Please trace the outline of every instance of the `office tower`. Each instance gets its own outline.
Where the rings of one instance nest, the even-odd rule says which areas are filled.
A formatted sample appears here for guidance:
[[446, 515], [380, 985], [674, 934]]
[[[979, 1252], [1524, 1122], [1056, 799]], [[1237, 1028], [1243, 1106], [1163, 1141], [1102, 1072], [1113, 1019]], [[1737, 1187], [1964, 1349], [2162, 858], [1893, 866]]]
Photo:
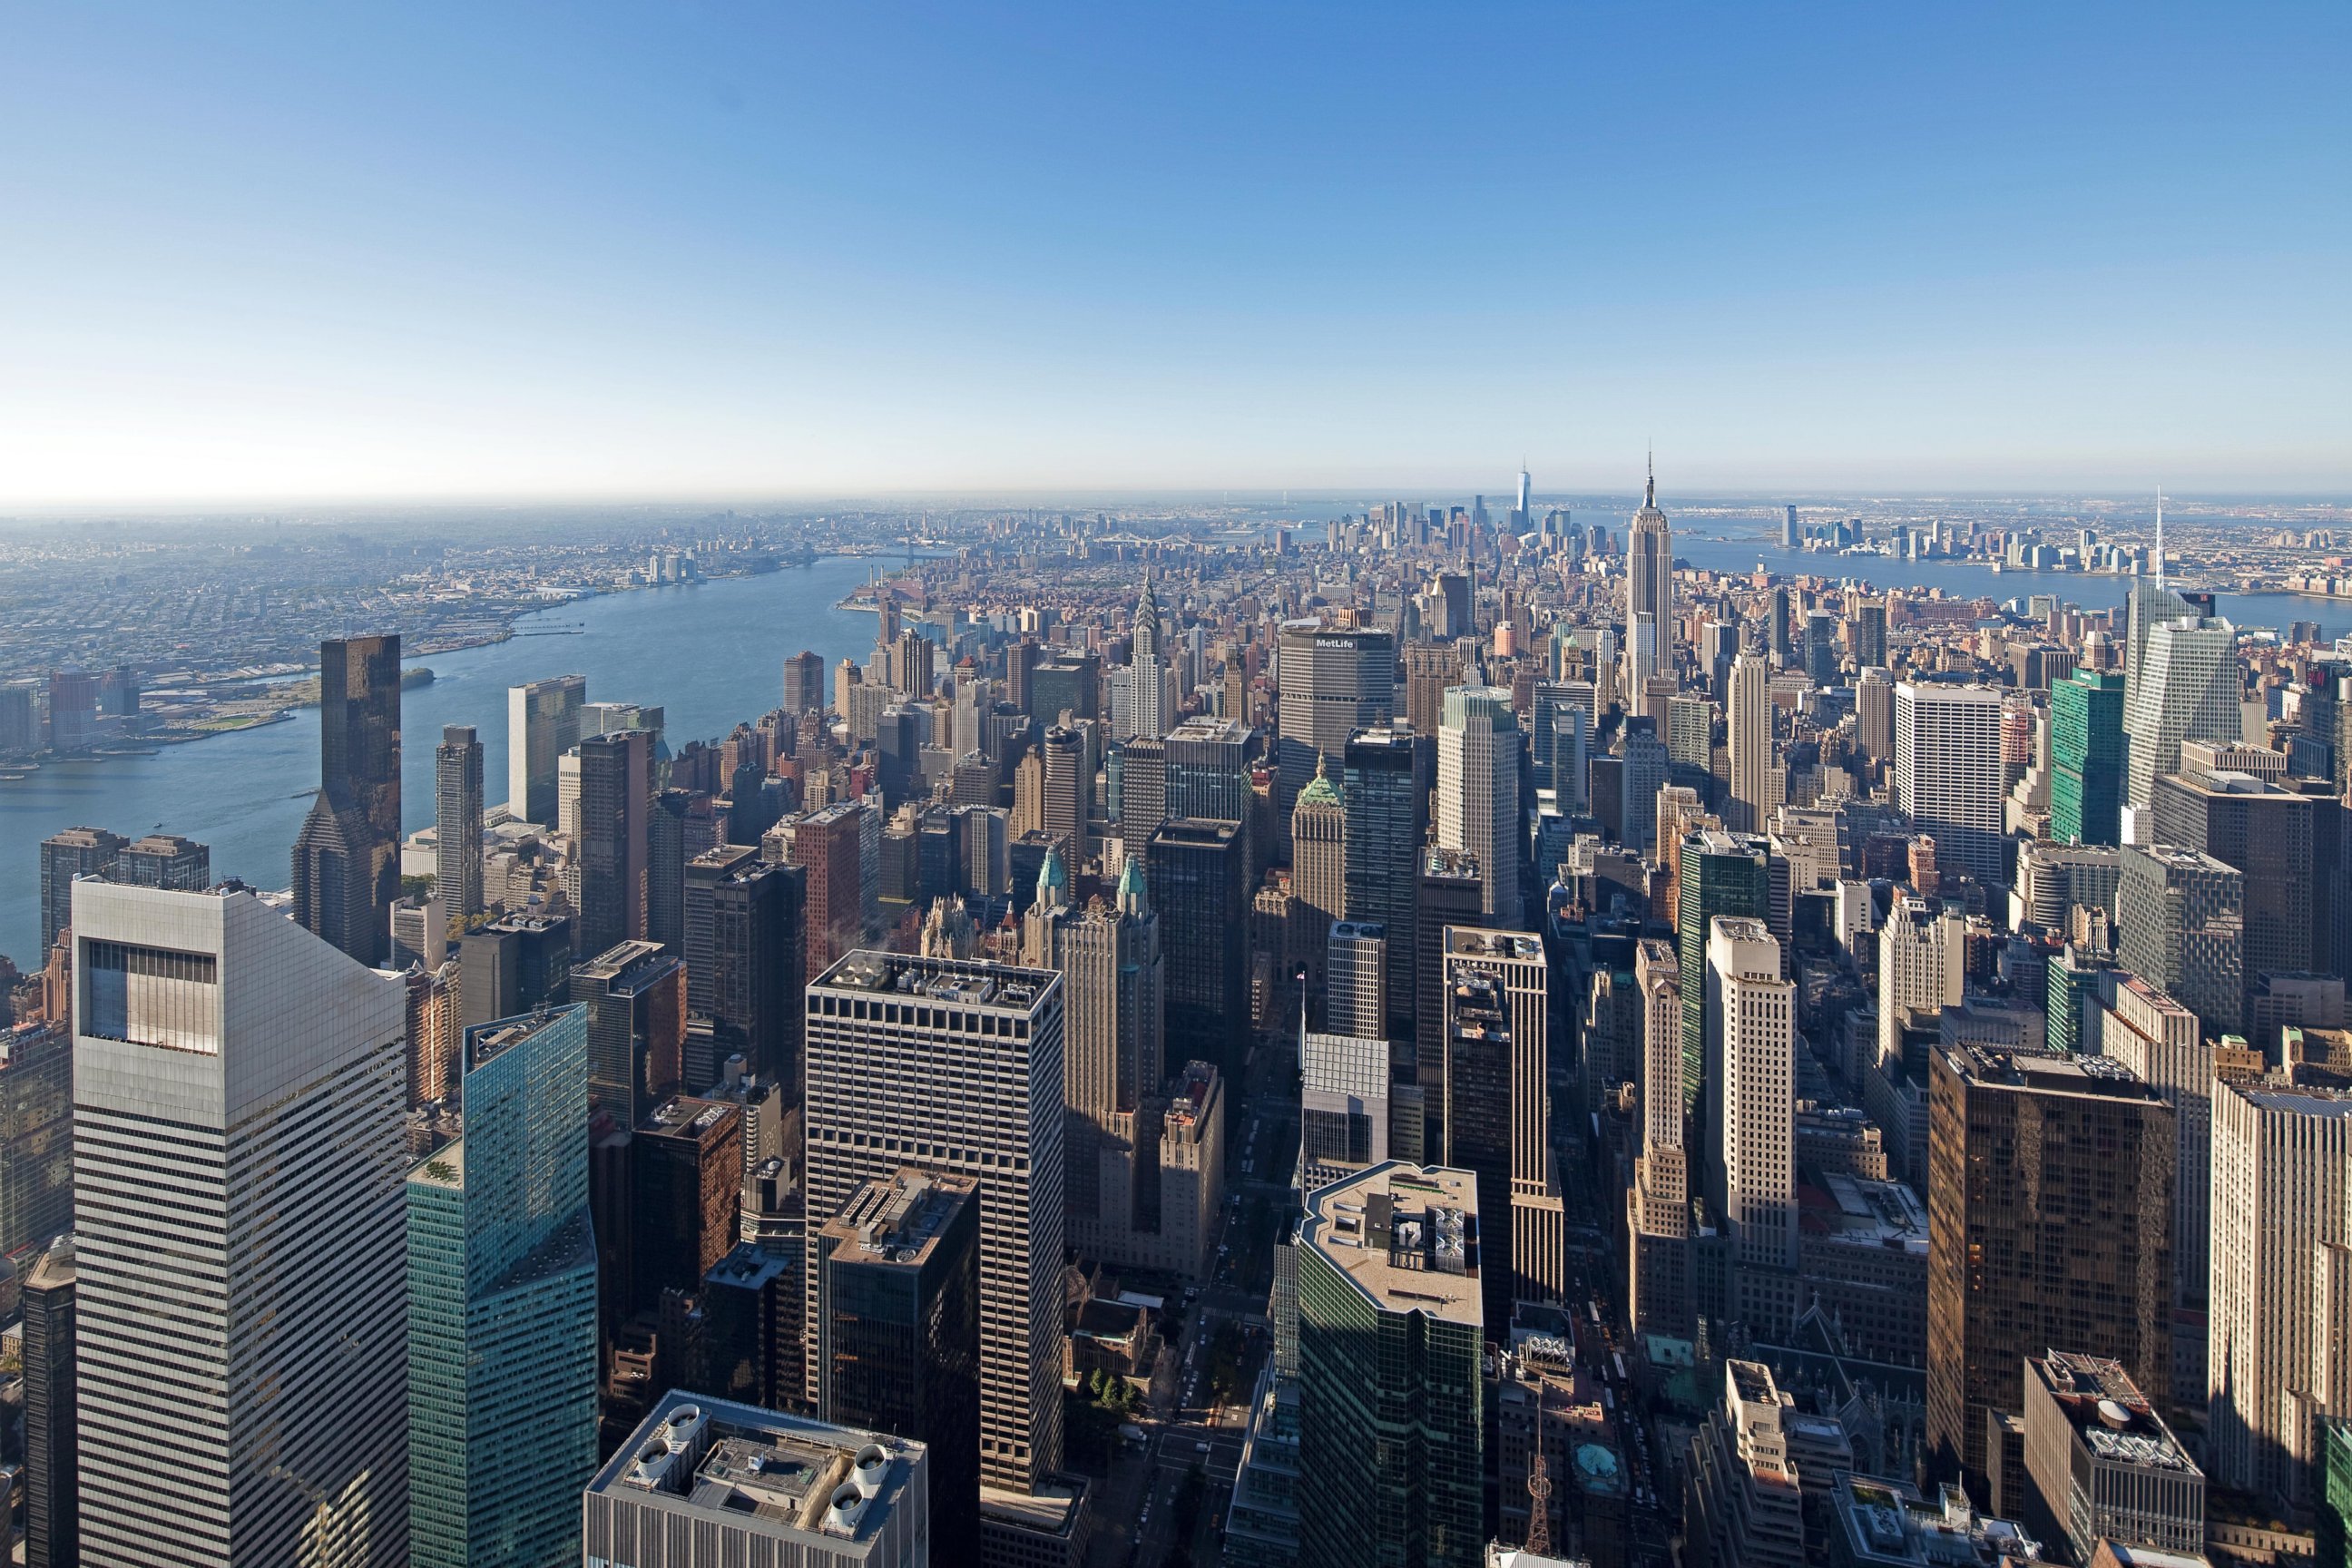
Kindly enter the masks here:
[[800, 819], [791, 839], [791, 863], [806, 869], [804, 940], [808, 979], [813, 980], [858, 942], [863, 932], [861, 806], [845, 801], [813, 812]]
[[2335, 891], [2343, 853], [2344, 808], [2334, 795], [2301, 794], [2233, 770], [2161, 776], [2155, 784], [2151, 803], [2154, 842], [2201, 851], [2242, 873], [2245, 980], [2250, 987], [2259, 974], [2331, 971], [2338, 967], [2334, 935], [2336, 915]]
[[973, 1177], [904, 1168], [862, 1184], [816, 1233], [812, 1249], [815, 1281], [814, 1359], [819, 1371], [816, 1413], [823, 1421], [887, 1432], [920, 1441], [930, 1455], [929, 1501], [936, 1542], [972, 1542], [979, 1533], [980, 1442], [981, 1185]]
[[1877, 1056], [1881, 1064], [1901, 1059], [1905, 1029], [1922, 1017], [1930, 1023], [1946, 1009], [1961, 1004], [1965, 984], [1965, 917], [1959, 910], [1933, 898], [1905, 896], [1895, 899], [1879, 932], [1876, 975]]
[[2201, 1558], [2206, 1540], [2206, 1479], [2118, 1360], [2054, 1349], [2027, 1362], [2023, 1384], [2024, 1458], [2031, 1496], [2025, 1521], [2048, 1542], [2063, 1536], [2075, 1563], [2091, 1563], [2101, 1542]]
[[1801, 1568], [1807, 1559], [1800, 1468], [1791, 1453], [1792, 1396], [1780, 1391], [1769, 1367], [1757, 1362], [1731, 1358], [1725, 1363], [1725, 1395], [1692, 1441], [1685, 1473], [1685, 1561], [1696, 1568]]
[[111, 870], [127, 841], [110, 831], [83, 826], [65, 830], [43, 841], [40, 847], [40, 948], [43, 955], [70, 921], [71, 882], [76, 876], [102, 874]]
[[321, 787], [298, 836], [293, 851], [293, 913], [297, 922], [364, 964], [380, 965], [388, 956], [390, 909], [398, 897], [400, 823], [400, 641], [397, 635], [321, 643]]
[[844, 1427], [687, 1392], [667, 1392], [587, 1484], [583, 1500], [583, 1563], [599, 1565], [656, 1561], [638, 1542], [692, 1543], [658, 1560], [677, 1565], [826, 1563], [830, 1568], [918, 1568], [972, 1547], [936, 1539], [928, 1507], [932, 1457], [923, 1445], [893, 1434]]
[[901, 630], [887, 648], [894, 689], [900, 696], [927, 700], [935, 692], [937, 645], [919, 629], [911, 627]]
[[1990, 687], [1930, 684], [1905, 681], [1895, 687], [1894, 804], [1911, 817], [1916, 831], [1934, 837], [1939, 865], [1962, 870], [1988, 889], [2007, 885], [2002, 857], [2005, 800], [2000, 757], [2001, 697]]
[[1465, 1171], [1389, 1163], [1307, 1194], [1297, 1246], [1299, 1359], [1298, 1568], [1359, 1568], [1367, 1563], [1401, 1563], [1421, 1568], [1475, 1568], [1483, 1562], [1482, 1290], [1476, 1179]]
[[1137, 735], [1150, 737], [1165, 733], [1172, 716], [1166, 709], [1159, 611], [1148, 580], [1144, 583], [1134, 614], [1129, 663], [1118, 678], [1126, 689], [1127, 732], [1117, 737], [1123, 740]]
[[21, 679], [0, 683], [0, 754], [21, 757], [38, 750], [42, 743], [37, 682]]
[[[406, 1561], [402, 1110], [404, 988], [315, 938], [247, 891], [173, 892], [83, 881], [74, 889], [77, 1324], [81, 1563], [91, 1568], [274, 1564], [300, 1561], [388, 1566]], [[157, 1485], [158, 1452], [199, 1457]]]
[[[1647, 717], [1629, 716], [1625, 722], [1621, 752], [1619, 842], [1630, 852], [1647, 858], [1655, 850], [1656, 804], [1659, 791], [1666, 785], [1670, 765], [1668, 748], [1658, 736], [1656, 724]], [[1555, 867], [1536, 866], [1538, 885], [1549, 885]]]
[[1123, 1266], [1146, 1266], [1157, 1235], [1158, 1196], [1150, 1154], [1163, 1074], [1166, 982], [1159, 917], [1150, 905], [1141, 859], [1129, 856], [1122, 868], [1116, 908], [1072, 908], [1059, 854], [1050, 853], [1024, 929], [1023, 962], [1062, 973], [1066, 1238], [1085, 1256]]
[[691, 1294], [736, 1244], [745, 1172], [746, 1119], [744, 1106], [719, 1100], [678, 1096], [646, 1111], [631, 1132], [628, 1154], [630, 1193], [628, 1310], [655, 1313], [666, 1290]]
[[468, 1029], [463, 1047], [464, 1135], [411, 1168], [406, 1180], [408, 1515], [411, 1563], [416, 1568], [567, 1561], [579, 1541], [578, 1491], [597, 1466], [597, 1261], [589, 1215], [585, 1009], [573, 1006]]
[[883, 710], [877, 724], [876, 784], [885, 812], [892, 812], [915, 796], [919, 780], [919, 754], [924, 731], [922, 716], [912, 707], [894, 702]]
[[2293, 1507], [2310, 1502], [2317, 1416], [2345, 1414], [2352, 1399], [2344, 1330], [2352, 1318], [2352, 1093], [2329, 1089], [2222, 1081], [2212, 1085], [2212, 1184], [2208, 1464], [2217, 1482]]
[[1166, 956], [1165, 1047], [1169, 1058], [1212, 1060], [1234, 1075], [1240, 1071], [1249, 1018], [1245, 984], [1249, 885], [1245, 847], [1238, 823], [1171, 817], [1152, 838], [1146, 851], [1149, 880], [1162, 921], [1161, 942]]
[[[700, 851], [693, 846], [713, 839], [723, 841], [727, 832], [717, 817], [707, 816], [696, 822], [697, 795], [680, 787], [658, 789], [649, 804], [647, 817], [646, 936], [670, 952], [684, 953], [685, 865], [691, 855]], [[708, 808], [709, 798], [699, 798]]]
[[587, 679], [583, 675], [566, 675], [509, 688], [508, 809], [515, 818], [565, 832], [569, 826], [559, 821], [556, 810], [558, 760], [580, 742]]
[[1402, 650], [1406, 696], [1406, 721], [1418, 735], [1433, 736], [1442, 720], [1444, 689], [1463, 683], [1465, 664], [1459, 647], [1452, 643], [1409, 642]]
[[1546, 964], [1539, 938], [1506, 931], [1450, 926], [1444, 933], [1444, 1075], [1438, 1106], [1439, 1156], [1446, 1164], [1473, 1173], [1478, 1184], [1479, 1212], [1485, 1215], [1483, 1284], [1486, 1321], [1507, 1324], [1513, 1300], [1556, 1300], [1565, 1284], [1559, 1189], [1549, 1160], [1549, 1024]]
[[[1302, 1194], [1391, 1158], [1402, 1158], [1394, 1146], [1402, 1141], [1420, 1145], [1422, 1113], [1416, 1098], [1409, 1107], [1401, 1105], [1391, 1088], [1388, 1044], [1381, 1039], [1308, 1031], [1300, 1040], [1302, 1113], [1298, 1185]], [[1405, 1114], [1412, 1120], [1409, 1129], [1400, 1126]]]
[[1731, 774], [1727, 820], [1736, 831], [1760, 832], [1770, 816], [1772, 803], [1770, 783], [1773, 752], [1768, 665], [1761, 656], [1742, 653], [1733, 662], [1729, 681], [1727, 739]]
[[[1327, 938], [1325, 1026], [1328, 1032], [1360, 1037], [1385, 1038], [1388, 944], [1385, 928], [1369, 922], [1341, 921], [1331, 926]], [[1406, 954], [1399, 952], [1398, 962], [1406, 962]]]
[[22, 1289], [21, 1353], [25, 1438], [24, 1470], [26, 1563], [28, 1568], [70, 1568], [79, 1561], [77, 1472], [76, 1343], [77, 1266], [72, 1238], [61, 1235], [32, 1262]]
[[2176, 1173], [2172, 1238], [2178, 1335], [2186, 1325], [2195, 1351], [2183, 1363], [2202, 1361], [2210, 1273], [2211, 1100], [2217, 1058], [2193, 1012], [2142, 977], [2113, 969], [2093, 971], [2096, 983], [2089, 1012], [2093, 1031], [2084, 1045], [2095, 1054], [2118, 1062], [2160, 1094], [2175, 1113]]
[[1855, 624], [1853, 650], [1857, 664], [1865, 667], [1884, 667], [1886, 657], [1887, 609], [1884, 600], [1865, 600], [1860, 605]]
[[1523, 532], [1531, 531], [1534, 525], [1530, 515], [1531, 495], [1531, 475], [1523, 468], [1518, 476], [1517, 497], [1515, 510], [1515, 528]]
[[2051, 837], [2061, 844], [2113, 845], [2119, 842], [2125, 763], [2124, 720], [2125, 679], [2118, 674], [2080, 668], [2051, 687], [2050, 721], [2051, 795]]
[[560, 1004], [569, 998], [572, 956], [570, 918], [510, 913], [467, 932], [458, 942], [458, 1024], [465, 1027], [530, 1011], [543, 1003]]
[[1157, 1148], [1159, 1194], [1158, 1244], [1145, 1265], [1203, 1284], [1213, 1279], [1218, 1223], [1225, 1199], [1223, 1078], [1215, 1065], [1194, 1058], [1171, 1074], [1166, 1086]]
[[1929, 1473], [1965, 1480], [1972, 1495], [1983, 1497], [1999, 1457], [1988, 1453], [1988, 1415], [2021, 1409], [2023, 1358], [2071, 1344], [2115, 1352], [2140, 1388], [2160, 1403], [2170, 1394], [2172, 1270], [2169, 1238], [2176, 1141], [2172, 1112], [2157, 1093], [2116, 1062], [1958, 1046], [1933, 1053], [1930, 1093], [1927, 1427]]
[[0, 1032], [0, 1255], [17, 1253], [40, 1245], [72, 1227], [74, 1214], [72, 1152], [73, 1123], [73, 1056], [68, 1022], [60, 1018], [43, 1026]]
[[1678, 696], [1670, 700], [1667, 710], [1666, 741], [1670, 763], [1676, 768], [1706, 771], [1711, 763], [1713, 705], [1702, 696]]
[[1733, 1261], [1741, 1269], [1793, 1270], [1798, 1261], [1793, 1152], [1793, 984], [1780, 977], [1780, 948], [1759, 919], [1718, 916], [1711, 923], [1706, 952], [1709, 1078], [1721, 1083], [1714, 1148], [1719, 1152], [1706, 1169], [1709, 1205], [1731, 1234]]
[[[797, 1094], [803, 1017], [798, 994], [805, 971], [803, 926], [807, 873], [802, 868], [762, 861], [750, 849], [730, 845], [698, 855], [687, 867], [685, 967], [688, 1010], [712, 1019], [722, 1053], [740, 1052], [748, 1070]], [[688, 1087], [700, 1091], [717, 1080], [714, 1075], [688, 1075]]]
[[1129, 846], [1145, 845], [1167, 816], [1166, 748], [1164, 739], [1139, 737], [1129, 740], [1119, 750], [1121, 785], [1118, 816], [1122, 840]]
[[1767, 612], [1767, 643], [1770, 662], [1775, 668], [1788, 668], [1792, 654], [1792, 605], [1790, 588], [1784, 584], [1773, 585], [1769, 597]]
[[1705, 977], [1707, 945], [1715, 919], [1727, 916], [1769, 920], [1770, 899], [1769, 855], [1761, 838], [1706, 828], [1685, 838], [1678, 856], [1676, 922], [1682, 1009], [1682, 1089], [1685, 1116], [1696, 1113], [1702, 1163], [1715, 1159], [1713, 1129], [1720, 1123], [1716, 1102], [1721, 1087], [1707, 1077], [1707, 1044], [1712, 1026]]
[[1040, 729], [1068, 720], [1099, 719], [1100, 661], [1097, 656], [1061, 654], [1037, 661], [1028, 675], [1029, 704], [1027, 710]]
[[209, 847], [178, 835], [151, 834], [123, 847], [108, 874], [113, 879], [132, 885], [184, 891], [200, 891], [211, 885]]
[[[587, 1008], [586, 1074], [592, 1105], [609, 1112], [618, 1126], [629, 1129], [682, 1087], [688, 977], [680, 961], [648, 941], [623, 942], [569, 969], [568, 999]], [[540, 997], [541, 1005], [551, 1005], [558, 999], [551, 990]]]
[[1784, 506], [1784, 512], [1780, 542], [1783, 548], [1790, 550], [1799, 546], [1801, 539], [1796, 506], [1792, 505]]
[[2172, 844], [2126, 847], [2121, 858], [2116, 904], [2121, 965], [2182, 1003], [2197, 1015], [2208, 1034], [2242, 1033], [2246, 974], [2245, 879], [2236, 868], [2209, 855]]
[[1665, 514], [1655, 506], [1654, 474], [1646, 483], [1644, 503], [1633, 519], [1628, 535], [1626, 625], [1630, 633], [1643, 616], [1649, 616], [1655, 636], [1654, 668], [1638, 671], [1636, 679], [1650, 674], [1671, 673], [1675, 667], [1674, 550], [1671, 526]]
[[968, 1175], [982, 1183], [981, 1271], [982, 1474], [986, 1482], [1027, 1490], [1060, 1462], [1064, 1221], [1064, 985], [1054, 971], [861, 952], [845, 958], [808, 988], [805, 1150], [809, 1212], [837, 1214], [861, 1183], [889, 1175], [910, 1159], [930, 1171]]
[[[1417, 876], [1425, 825], [1426, 790], [1416, 759], [1415, 731], [1410, 726], [1389, 725], [1361, 731], [1347, 739], [1343, 751], [1343, 807], [1345, 814], [1343, 918], [1380, 924], [1388, 931], [1416, 931]], [[1388, 1037], [1400, 1039], [1412, 1033], [1416, 1002], [1414, 965], [1400, 963], [1388, 967]]]
[[1387, 726], [1391, 720], [1396, 658], [1393, 637], [1384, 631], [1325, 627], [1314, 621], [1290, 621], [1280, 629], [1277, 654], [1278, 723], [1275, 807], [1280, 830], [1286, 835], [1297, 797], [1312, 778], [1318, 757], [1340, 755], [1356, 731]]
[[1865, 756], [1874, 762], [1890, 761], [1894, 754], [1895, 722], [1892, 684], [1882, 668], [1865, 668], [1855, 686], [1857, 742]]
[[1634, 1332], [1684, 1336], [1695, 1328], [1688, 1254], [1690, 1215], [1683, 1087], [1681, 972], [1673, 943], [1653, 939], [1639, 943], [1633, 970], [1642, 1009], [1642, 1062], [1638, 1088], [1642, 1144], [1627, 1201], [1628, 1319]]
[[598, 953], [624, 941], [646, 937], [648, 814], [651, 799], [650, 731], [629, 730], [583, 739], [579, 747], [581, 793], [572, 837], [579, 879], [576, 942], [579, 952]]
[[2235, 628], [2227, 621], [2190, 614], [2149, 625], [2126, 689], [2125, 724], [2126, 745], [2126, 805], [2142, 807], [2151, 804], [2156, 779], [2179, 770], [2182, 741], [2236, 742], [2242, 733]]
[[825, 706], [825, 668], [822, 658], [810, 649], [784, 658], [782, 668], [782, 708], [787, 713], [796, 715], [823, 710]]
[[436, 852], [434, 893], [441, 916], [452, 936], [461, 934], [470, 919], [483, 911], [483, 749], [471, 726], [446, 725], [436, 754]]
[[1063, 844], [1065, 854], [1073, 864], [1083, 864], [1092, 854], [1087, 829], [1091, 815], [1093, 777], [1084, 736], [1076, 730], [1055, 725], [1045, 730], [1040, 752], [1043, 766], [1042, 827]]
[[1297, 945], [1315, 965], [1321, 963], [1331, 925], [1345, 917], [1347, 805], [1337, 782], [1331, 777], [1324, 758], [1318, 758], [1316, 776], [1300, 794], [1292, 815], [1293, 871], [1292, 885], [1297, 902], [1291, 917], [1302, 926]]
[[1192, 718], [1177, 724], [1164, 735], [1164, 801], [1166, 816], [1248, 822], [1253, 794], [1248, 754], [1253, 731], [1235, 719]]
[[[1400, 952], [1389, 968], [1388, 984], [1391, 1000], [1388, 1032], [1392, 1039], [1412, 1038], [1415, 1043], [1413, 1080], [1421, 1086], [1432, 1121], [1431, 1147], [1441, 1144], [1445, 1054], [1444, 965], [1446, 927], [1478, 925], [1483, 918], [1484, 885], [1475, 855], [1431, 846], [1420, 851], [1413, 875], [1413, 935], [1409, 953]], [[1402, 970], [1407, 996], [1402, 1032], [1394, 1000]]]
[[1519, 879], [1521, 828], [1518, 797], [1519, 734], [1507, 689], [1492, 687], [1456, 687], [1446, 690], [1444, 722], [1439, 732], [1435, 811], [1438, 846], [1469, 852], [1477, 858], [1482, 877], [1482, 914], [1489, 921], [1516, 926], [1522, 918], [1523, 905]]

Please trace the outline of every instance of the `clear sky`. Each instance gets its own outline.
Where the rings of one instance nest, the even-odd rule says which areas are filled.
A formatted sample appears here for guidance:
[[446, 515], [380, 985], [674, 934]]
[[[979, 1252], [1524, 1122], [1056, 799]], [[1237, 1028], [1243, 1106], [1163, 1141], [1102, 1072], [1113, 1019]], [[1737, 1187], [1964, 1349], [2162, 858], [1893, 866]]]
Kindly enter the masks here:
[[1633, 485], [1654, 439], [1664, 488], [2352, 489], [2352, 5], [1068, 5], [734, 4], [173, 4], [21, 5], [0, 47], [0, 502], [510, 496], [742, 497], [1073, 486], [1507, 489], [1524, 455], [1544, 489]]

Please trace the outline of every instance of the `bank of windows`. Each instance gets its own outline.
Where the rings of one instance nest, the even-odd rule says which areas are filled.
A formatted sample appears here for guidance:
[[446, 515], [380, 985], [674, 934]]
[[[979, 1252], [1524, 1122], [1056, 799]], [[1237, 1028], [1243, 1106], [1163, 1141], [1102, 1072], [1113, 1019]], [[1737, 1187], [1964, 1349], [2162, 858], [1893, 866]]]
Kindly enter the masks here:
[[219, 1050], [217, 961], [214, 956], [106, 941], [88, 940], [81, 944], [82, 1005], [79, 1031], [86, 1036], [215, 1055]]

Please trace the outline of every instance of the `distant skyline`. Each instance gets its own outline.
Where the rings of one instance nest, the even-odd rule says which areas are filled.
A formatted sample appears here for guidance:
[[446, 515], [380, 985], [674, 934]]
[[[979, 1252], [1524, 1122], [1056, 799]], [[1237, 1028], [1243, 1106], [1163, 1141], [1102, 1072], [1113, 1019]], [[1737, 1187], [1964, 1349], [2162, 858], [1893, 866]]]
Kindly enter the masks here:
[[1975, 13], [1691, 6], [1276, 7], [776, 8], [739, 5], [189, 8], [132, 3], [26, 11], [0, 58], [0, 511], [282, 503], [1337, 491], [1507, 494], [1524, 455], [1539, 493], [1629, 494], [1654, 440], [1664, 494], [2207, 494], [2340, 497], [2352, 487], [2352, 8], [2084, 6]]

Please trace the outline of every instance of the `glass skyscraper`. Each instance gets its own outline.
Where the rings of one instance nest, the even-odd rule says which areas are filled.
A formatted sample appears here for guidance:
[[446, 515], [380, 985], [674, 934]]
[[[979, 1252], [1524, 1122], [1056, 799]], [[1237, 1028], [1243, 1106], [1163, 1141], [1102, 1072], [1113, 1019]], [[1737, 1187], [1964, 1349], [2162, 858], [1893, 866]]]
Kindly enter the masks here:
[[2126, 681], [2122, 675], [2078, 668], [2069, 679], [2054, 683], [2051, 689], [2051, 837], [2054, 842], [2109, 846], [2119, 843], [2125, 756], [2123, 727]]
[[465, 1134], [415, 1165], [407, 1177], [409, 1510], [411, 1563], [417, 1568], [560, 1563], [578, 1557], [581, 1490], [598, 1465], [597, 1268], [588, 1197], [587, 1008], [577, 1005], [469, 1028], [464, 1042]]

